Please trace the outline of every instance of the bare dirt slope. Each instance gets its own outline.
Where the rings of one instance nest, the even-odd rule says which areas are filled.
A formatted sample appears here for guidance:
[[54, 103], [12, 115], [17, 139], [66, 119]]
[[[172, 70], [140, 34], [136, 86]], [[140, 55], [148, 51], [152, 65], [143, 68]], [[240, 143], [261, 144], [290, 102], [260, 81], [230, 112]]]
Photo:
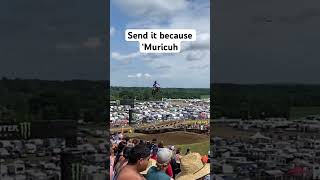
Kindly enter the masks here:
[[165, 145], [182, 144], [190, 144], [203, 142], [208, 141], [209, 143], [209, 136], [201, 134], [186, 132], [180, 131], [176, 131], [178, 132], [170, 132], [158, 134], [135, 134], [135, 133], [128, 135], [132, 138], [142, 139], [145, 140], [150, 141], [154, 138], [156, 138], [158, 142], [163, 141]]

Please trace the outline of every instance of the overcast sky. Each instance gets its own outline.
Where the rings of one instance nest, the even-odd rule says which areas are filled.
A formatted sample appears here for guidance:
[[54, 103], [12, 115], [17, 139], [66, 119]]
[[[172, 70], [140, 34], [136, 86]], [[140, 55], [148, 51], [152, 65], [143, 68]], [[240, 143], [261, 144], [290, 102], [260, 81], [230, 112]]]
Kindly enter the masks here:
[[[320, 83], [320, 53], [319, 49], [320, 35], [320, 1], [316, 0], [240, 0], [214, 0], [212, 35], [214, 42], [212, 46], [214, 52], [211, 56], [211, 69], [214, 82], [252, 83]], [[210, 69], [207, 67], [210, 63], [207, 39], [210, 31], [209, 24], [208, 0], [201, 0], [197, 1], [187, 0], [167, 1], [119, 0], [115, 2], [111, 1], [111, 17], [111, 66], [111, 75], [116, 85], [143, 86], [149, 86], [149, 79], [157, 79], [163, 86], [192, 87], [207, 87]], [[105, 52], [103, 35], [106, 25], [106, 10], [104, 1], [70, 0], [32, 0], [28, 1], [8, 0], [1, 0], [0, 5], [0, 76], [27, 78], [54, 79], [106, 79], [108, 75], [105, 61], [103, 57]], [[195, 46], [193, 50], [187, 51], [179, 58], [173, 56], [141, 57], [138, 52], [138, 44], [134, 42], [126, 43], [122, 40], [118, 42], [123, 30], [128, 27], [193, 28], [198, 28], [201, 32], [204, 41]], [[136, 62], [140, 66], [133, 66]], [[148, 81], [141, 81], [142, 77]]]
[[[110, 62], [111, 70], [111, 86], [143, 86], [152, 87], [153, 81], [157, 80], [162, 87], [199, 88], [208, 88], [210, 84], [210, 0], [111, 0], [111, 25], [110, 30], [111, 40], [110, 44], [111, 48]], [[197, 40], [194, 42], [182, 42], [183, 49], [181, 53], [175, 54], [143, 54], [139, 52], [139, 46], [138, 42], [129, 42], [125, 41], [125, 30], [128, 28], [136, 28], [181, 29], [185, 28], [190, 29], [195, 29], [197, 32]]]
[[319, 48], [320, 38], [320, 0], [219, 0], [215, 0], [212, 19], [213, 18], [214, 23], [211, 27], [213, 31], [212, 35], [214, 39], [213, 50], [214, 52], [211, 56], [213, 82], [236, 83], [320, 83], [320, 52]]
[[105, 52], [104, 45], [104, 36], [103, 32], [106, 28], [106, 13], [104, 1], [72, 0], [29, 0], [25, 1], [17, 0], [0, 0], [0, 76], [25, 78], [36, 78], [54, 80], [83, 79], [96, 80], [103, 80], [107, 78], [106, 60], [103, 57]]

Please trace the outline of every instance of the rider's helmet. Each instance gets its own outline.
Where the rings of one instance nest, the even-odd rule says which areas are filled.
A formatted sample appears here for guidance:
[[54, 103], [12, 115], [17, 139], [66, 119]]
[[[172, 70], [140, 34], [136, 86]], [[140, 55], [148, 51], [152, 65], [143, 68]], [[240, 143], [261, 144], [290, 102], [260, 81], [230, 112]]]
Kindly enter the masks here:
[[157, 81], [154, 81], [154, 84], [157, 84]]

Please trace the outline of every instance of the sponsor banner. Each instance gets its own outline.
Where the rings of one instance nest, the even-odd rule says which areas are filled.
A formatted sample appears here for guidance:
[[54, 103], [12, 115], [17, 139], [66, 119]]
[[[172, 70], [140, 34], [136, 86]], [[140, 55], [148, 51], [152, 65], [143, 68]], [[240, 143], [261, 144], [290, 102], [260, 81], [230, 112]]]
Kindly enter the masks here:
[[81, 180], [82, 178], [83, 167], [82, 166], [80, 163], [72, 163], [71, 167], [72, 175], [72, 180]]
[[21, 122], [23, 123], [15, 124], [0, 124], [0, 138], [3, 139], [27, 139], [31, 137], [31, 123], [29, 122]]
[[[56, 120], [52, 121], [41, 121], [21, 122], [13, 123], [5, 122], [1, 122], [0, 125], [0, 139], [5, 140], [25, 139], [40, 138], [74, 138], [76, 137], [77, 127], [76, 121], [70, 120]], [[63, 131], [60, 130], [63, 129]]]
[[19, 124], [20, 126], [19, 125], [20, 129], [20, 134], [23, 139], [29, 139], [31, 136], [31, 123], [29, 122], [24, 122]]

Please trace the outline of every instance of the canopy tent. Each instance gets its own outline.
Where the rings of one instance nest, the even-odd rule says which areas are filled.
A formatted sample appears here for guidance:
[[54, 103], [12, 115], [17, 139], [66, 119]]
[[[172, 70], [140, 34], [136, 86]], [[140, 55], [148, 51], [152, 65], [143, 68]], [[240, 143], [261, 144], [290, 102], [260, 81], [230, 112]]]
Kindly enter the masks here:
[[249, 138], [254, 139], [256, 140], [257, 139], [263, 139], [270, 140], [271, 138], [264, 136], [259, 132], [257, 132], [257, 133]]

